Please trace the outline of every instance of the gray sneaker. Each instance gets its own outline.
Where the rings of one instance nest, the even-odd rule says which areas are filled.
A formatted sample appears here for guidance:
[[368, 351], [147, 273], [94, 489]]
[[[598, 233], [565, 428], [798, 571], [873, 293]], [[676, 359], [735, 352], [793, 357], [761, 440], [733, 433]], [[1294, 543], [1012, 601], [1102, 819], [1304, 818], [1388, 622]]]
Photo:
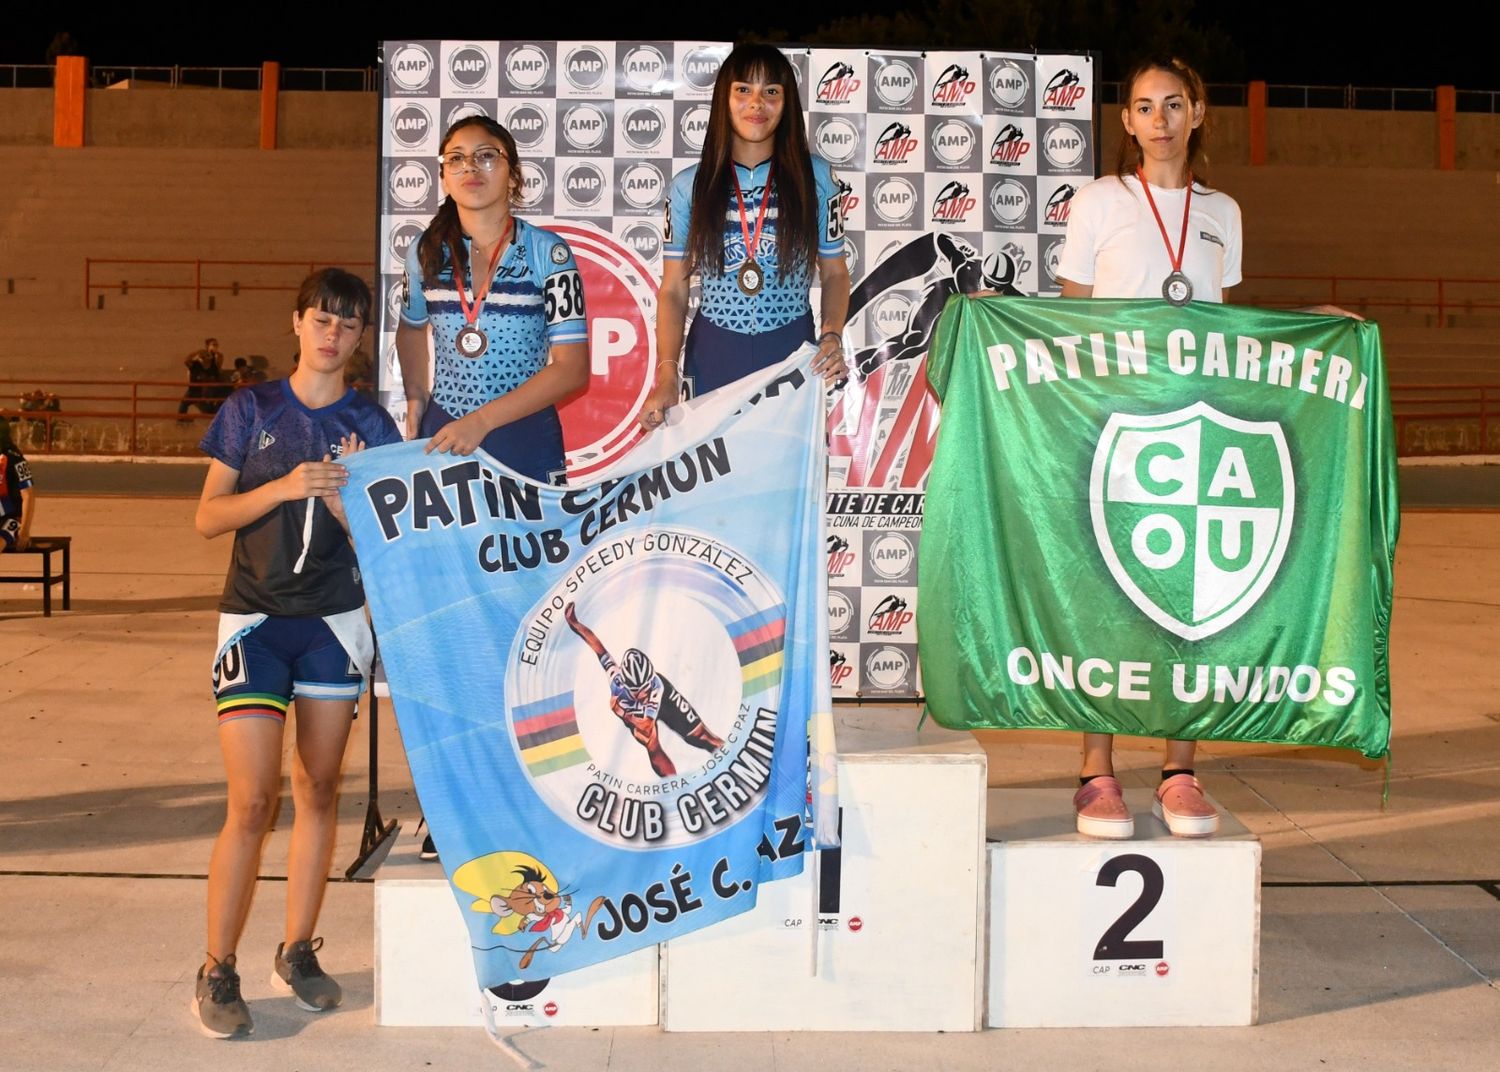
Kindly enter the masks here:
[[281, 993], [291, 993], [300, 1007], [312, 1012], [325, 1011], [338, 1006], [342, 1000], [342, 990], [338, 983], [321, 969], [316, 954], [323, 944], [323, 938], [295, 942], [283, 951], [283, 943], [278, 944], [275, 960], [275, 969], [271, 978], [272, 986]]
[[198, 971], [193, 1006], [200, 1031], [211, 1038], [226, 1039], [252, 1034], [253, 1024], [247, 1005], [241, 997], [240, 979], [235, 967], [235, 955], [231, 954], [221, 961], [216, 960], [213, 969], [208, 971], [201, 965]]

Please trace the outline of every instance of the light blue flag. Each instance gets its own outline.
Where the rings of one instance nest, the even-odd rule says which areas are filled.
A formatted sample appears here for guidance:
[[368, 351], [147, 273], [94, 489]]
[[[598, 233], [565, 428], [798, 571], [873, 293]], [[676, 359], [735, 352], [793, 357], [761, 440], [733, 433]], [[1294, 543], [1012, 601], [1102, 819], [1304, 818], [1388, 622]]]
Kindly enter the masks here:
[[469, 458], [424, 453], [419, 442], [349, 456], [350, 482], [343, 495], [397, 716], [418, 793], [467, 927], [481, 987], [556, 976], [691, 931], [754, 907], [757, 882], [801, 872], [804, 850], [836, 841], [823, 537], [823, 403], [820, 382], [807, 371], [808, 349], [760, 377], [675, 410], [671, 425], [652, 434], [599, 484], [562, 489], [526, 481], [481, 452]]

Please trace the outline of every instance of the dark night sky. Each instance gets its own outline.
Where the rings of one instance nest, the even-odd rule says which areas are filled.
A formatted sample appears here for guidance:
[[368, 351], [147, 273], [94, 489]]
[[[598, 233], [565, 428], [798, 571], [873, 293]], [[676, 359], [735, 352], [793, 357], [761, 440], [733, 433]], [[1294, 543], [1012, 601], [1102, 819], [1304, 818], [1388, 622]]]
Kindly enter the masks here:
[[[419, 18], [355, 18], [328, 10], [255, 5], [254, 16], [237, 14], [241, 3], [207, 4], [191, 19], [152, 20], [136, 8], [127, 13], [85, 12], [53, 18], [10, 19], [0, 40], [0, 63], [41, 63], [54, 32], [67, 29], [94, 63], [116, 65], [256, 66], [270, 58], [291, 66], [361, 67], [373, 64], [378, 39], [403, 37], [552, 38], [559, 36], [557, 14], [541, 4], [539, 14], [506, 18], [430, 14]], [[1189, 19], [1196, 27], [1222, 30], [1243, 58], [1242, 77], [1259, 77], [1273, 83], [1423, 87], [1448, 82], [1468, 89], [1500, 89], [1491, 39], [1475, 25], [1487, 8], [1454, 3], [1402, 8], [1398, 23], [1371, 18], [1374, 5], [1325, 2], [1200, 3], [1191, 6]], [[670, 38], [731, 39], [775, 25], [793, 42], [840, 15], [911, 10], [910, 0], [801, 0], [788, 6], [736, 4], [731, 15], [701, 14], [690, 23], [640, 17], [591, 18], [573, 23], [568, 38], [635, 39]], [[1041, 42], [1044, 46], [1106, 49], [1107, 40]], [[975, 40], [972, 47], [1025, 48], [1033, 42]], [[1207, 81], [1238, 81], [1240, 72], [1204, 70]], [[1442, 28], [1424, 26], [1417, 12], [1440, 21]], [[224, 20], [218, 29], [205, 25], [209, 20]], [[933, 0], [927, 11], [952, 0]]]

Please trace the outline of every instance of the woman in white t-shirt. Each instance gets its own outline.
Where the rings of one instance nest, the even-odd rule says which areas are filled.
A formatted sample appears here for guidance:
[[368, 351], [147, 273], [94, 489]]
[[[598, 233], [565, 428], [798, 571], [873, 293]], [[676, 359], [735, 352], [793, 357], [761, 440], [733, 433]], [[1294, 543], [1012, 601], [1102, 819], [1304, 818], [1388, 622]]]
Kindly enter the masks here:
[[[1123, 83], [1129, 88], [1121, 114], [1125, 130], [1115, 174], [1087, 184], [1073, 197], [1059, 270], [1064, 298], [1159, 298], [1183, 305], [1190, 301], [1224, 302], [1228, 289], [1241, 281], [1241, 217], [1235, 200], [1196, 181], [1193, 171], [1204, 155], [1206, 95], [1200, 76], [1176, 58], [1150, 60], [1139, 65]], [[1131, 838], [1134, 824], [1113, 771], [1111, 734], [1085, 734], [1080, 787], [1074, 799], [1078, 831], [1095, 838]], [[1195, 741], [1169, 740], [1153, 811], [1178, 836], [1203, 837], [1218, 830], [1218, 816], [1193, 774]]]

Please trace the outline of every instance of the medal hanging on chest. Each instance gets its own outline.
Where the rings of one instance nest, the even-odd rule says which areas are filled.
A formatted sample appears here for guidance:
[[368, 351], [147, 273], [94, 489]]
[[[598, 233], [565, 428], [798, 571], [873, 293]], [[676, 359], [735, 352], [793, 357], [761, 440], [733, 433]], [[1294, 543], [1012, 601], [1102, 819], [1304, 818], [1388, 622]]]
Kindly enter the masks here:
[[771, 193], [774, 164], [769, 165], [753, 235], [750, 231], [745, 201], [738, 177], [738, 165], [732, 164], [732, 172], [746, 254], [746, 258], [737, 273], [737, 284], [742, 293], [751, 296], [758, 294], [764, 283], [764, 271], [755, 259], [765, 220]]
[[490, 260], [488, 269], [481, 283], [476, 283], [474, 301], [470, 302], [465, 294], [463, 276], [457, 256], [450, 250], [454, 265], [454, 284], [458, 294], [460, 307], [467, 324], [456, 333], [454, 340], [455, 349], [463, 358], [478, 359], [484, 355], [488, 347], [488, 336], [477, 324], [478, 317], [493, 280], [496, 268], [503, 252], [509, 246], [515, 235], [516, 223], [512, 217], [510, 232], [498, 242]]
[[1193, 179], [1191, 173], [1188, 174], [1181, 232], [1175, 255], [1165, 226], [1142, 169], [1138, 168], [1136, 173], [1160, 230], [1172, 269], [1163, 282], [1162, 293], [1164, 300], [1177, 307], [1185, 306], [1193, 299], [1193, 284], [1182, 270], [1189, 220]]

